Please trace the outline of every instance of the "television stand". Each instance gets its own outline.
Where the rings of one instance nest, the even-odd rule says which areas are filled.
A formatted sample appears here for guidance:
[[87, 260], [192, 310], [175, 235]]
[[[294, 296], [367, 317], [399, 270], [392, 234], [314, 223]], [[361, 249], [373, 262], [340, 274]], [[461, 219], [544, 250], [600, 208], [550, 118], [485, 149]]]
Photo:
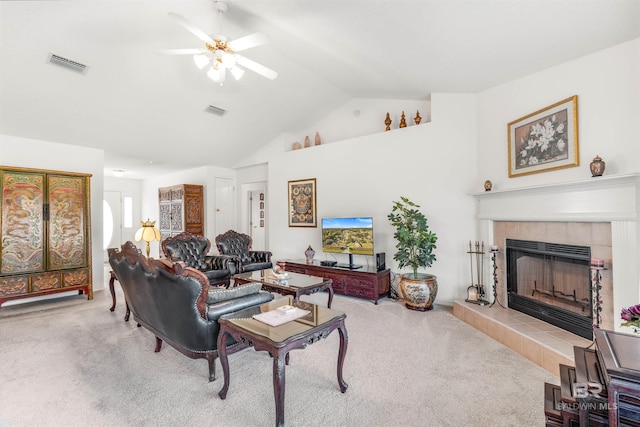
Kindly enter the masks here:
[[377, 304], [379, 298], [388, 296], [390, 288], [390, 270], [388, 269], [377, 271], [375, 267], [365, 266], [359, 269], [354, 270], [345, 268], [339, 268], [321, 265], [321, 261], [313, 261], [309, 263], [305, 260], [287, 260], [282, 262], [287, 271], [319, 277], [327, 278], [332, 280], [332, 287], [335, 293], [349, 296], [371, 300]]
[[362, 265], [348, 264], [342, 264], [340, 263], [335, 265], [336, 268], [341, 268], [346, 269], [353, 270], [357, 269], [362, 268]]

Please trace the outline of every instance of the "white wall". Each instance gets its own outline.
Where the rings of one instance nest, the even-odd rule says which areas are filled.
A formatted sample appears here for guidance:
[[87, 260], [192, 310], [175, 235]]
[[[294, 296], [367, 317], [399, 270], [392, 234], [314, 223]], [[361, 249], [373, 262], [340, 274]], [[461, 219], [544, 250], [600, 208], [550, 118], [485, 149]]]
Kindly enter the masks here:
[[[472, 95], [452, 95], [436, 94], [431, 97], [433, 122], [299, 150], [275, 154], [269, 161], [269, 247], [275, 259], [304, 258], [303, 252], [310, 244], [316, 251], [316, 258], [323, 259], [320, 228], [306, 228], [288, 227], [287, 198], [289, 180], [317, 178], [317, 218], [333, 216], [373, 216], [375, 251], [387, 253], [387, 265], [394, 272], [399, 272], [393, 257], [395, 250], [394, 231], [386, 219], [394, 201], [403, 195], [422, 206], [432, 229], [438, 236], [437, 260], [428, 272], [438, 276], [439, 288], [438, 303], [450, 303], [465, 295], [471, 280], [469, 276], [468, 241], [474, 240], [476, 232], [474, 202], [468, 194], [476, 187], [476, 97]], [[375, 265], [373, 257], [355, 256], [355, 261], [360, 264]]]
[[[490, 89], [478, 95], [478, 182], [491, 179], [495, 190], [561, 182], [568, 182], [591, 178], [589, 164], [596, 155], [600, 155], [606, 162], [605, 175], [622, 174], [640, 171], [640, 39], [628, 42]], [[508, 178], [507, 139], [507, 123], [566, 98], [578, 94], [579, 166], [560, 170], [512, 178]]]
[[103, 254], [102, 250], [103, 240], [103, 208], [102, 204], [104, 183], [103, 172], [104, 155], [102, 150], [88, 148], [0, 134], [0, 165], [93, 174], [90, 180], [91, 190], [91, 223], [93, 286], [94, 290], [104, 289]]

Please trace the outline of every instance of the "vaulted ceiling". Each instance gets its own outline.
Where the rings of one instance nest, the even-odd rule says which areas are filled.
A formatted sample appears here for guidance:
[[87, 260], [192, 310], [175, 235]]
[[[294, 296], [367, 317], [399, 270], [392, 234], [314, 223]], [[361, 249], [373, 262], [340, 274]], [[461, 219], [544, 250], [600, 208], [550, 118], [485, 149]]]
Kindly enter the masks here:
[[[126, 169], [133, 178], [157, 172], [208, 165], [231, 167], [282, 133], [304, 129], [353, 98], [366, 98], [422, 100], [435, 92], [475, 93], [640, 36], [640, 0], [393, 0], [228, 0], [228, 10], [220, 19], [213, 0], [181, 0], [83, 1], [0, 1], [0, 133], [4, 134], [105, 149], [105, 169]], [[202, 42], [168, 15], [169, 11], [179, 14], [210, 35], [223, 33], [231, 40], [259, 31], [269, 35], [270, 43], [241, 52], [247, 57], [279, 72], [276, 80], [269, 80], [248, 70], [239, 82], [229, 78], [222, 87], [208, 79], [189, 56], [160, 55], [158, 50], [201, 47]], [[85, 72], [76, 72], [48, 62], [51, 53], [87, 65]], [[204, 111], [211, 105], [228, 111], [221, 116]]]

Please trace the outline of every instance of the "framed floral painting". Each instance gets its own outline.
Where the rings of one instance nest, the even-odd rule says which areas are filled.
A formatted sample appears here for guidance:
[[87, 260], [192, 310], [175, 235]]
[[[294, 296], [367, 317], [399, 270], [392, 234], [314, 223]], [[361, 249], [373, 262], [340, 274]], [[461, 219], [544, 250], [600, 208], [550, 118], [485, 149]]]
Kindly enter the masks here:
[[316, 206], [316, 179], [309, 179], [292, 181], [288, 181], [289, 224], [289, 227], [317, 227]]
[[578, 141], [577, 95], [568, 98], [509, 123], [508, 128], [509, 177], [514, 177], [575, 166], [579, 166]]

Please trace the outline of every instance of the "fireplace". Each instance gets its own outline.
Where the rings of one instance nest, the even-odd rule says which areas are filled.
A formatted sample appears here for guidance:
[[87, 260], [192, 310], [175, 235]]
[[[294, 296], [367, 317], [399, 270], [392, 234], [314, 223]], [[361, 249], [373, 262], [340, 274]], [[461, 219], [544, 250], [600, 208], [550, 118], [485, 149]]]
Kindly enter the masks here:
[[542, 320], [585, 338], [592, 339], [593, 311], [590, 270], [591, 251], [589, 246], [585, 246], [524, 240], [506, 239], [506, 269], [508, 304], [511, 308]]

